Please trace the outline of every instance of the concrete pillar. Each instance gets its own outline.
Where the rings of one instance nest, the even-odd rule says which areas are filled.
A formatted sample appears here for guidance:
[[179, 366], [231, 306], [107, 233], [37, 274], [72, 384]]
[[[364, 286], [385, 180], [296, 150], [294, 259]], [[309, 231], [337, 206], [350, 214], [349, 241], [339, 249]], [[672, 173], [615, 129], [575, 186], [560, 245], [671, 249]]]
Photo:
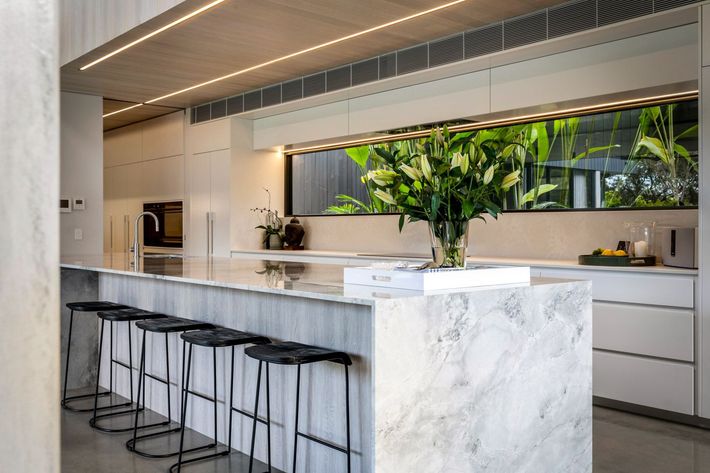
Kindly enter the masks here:
[[57, 0], [0, 1], [0, 417], [3, 427], [0, 431], [0, 472], [58, 472], [60, 468], [59, 381], [59, 310], [58, 225], [59, 147], [58, 39]]

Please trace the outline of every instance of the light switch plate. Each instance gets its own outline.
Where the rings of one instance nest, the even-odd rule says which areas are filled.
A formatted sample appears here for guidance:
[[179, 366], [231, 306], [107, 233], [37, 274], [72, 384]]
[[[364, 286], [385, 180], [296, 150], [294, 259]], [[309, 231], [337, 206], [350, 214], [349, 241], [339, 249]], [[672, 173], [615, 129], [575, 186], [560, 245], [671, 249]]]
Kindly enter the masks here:
[[74, 229], [74, 239], [77, 240], [83, 240], [83, 230], [79, 228], [75, 228], [77, 229]]
[[70, 198], [66, 197], [60, 197], [60, 212], [63, 213], [70, 213], [72, 209], [71, 208], [71, 204], [72, 202]]
[[73, 200], [73, 209], [76, 210], [85, 210], [85, 199], [82, 197], [74, 197]]

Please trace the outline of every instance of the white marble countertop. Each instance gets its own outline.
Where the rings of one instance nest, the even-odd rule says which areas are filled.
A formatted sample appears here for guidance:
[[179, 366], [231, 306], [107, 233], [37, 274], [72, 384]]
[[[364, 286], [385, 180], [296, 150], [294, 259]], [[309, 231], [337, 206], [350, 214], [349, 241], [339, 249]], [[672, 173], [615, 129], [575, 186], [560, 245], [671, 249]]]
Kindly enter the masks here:
[[[156, 258], [142, 258], [138, 271], [132, 265], [132, 257], [124, 253], [114, 253], [101, 255], [61, 256], [60, 267], [68, 269], [76, 269], [198, 284], [324, 300], [367, 305], [372, 305], [379, 300], [398, 299], [442, 294], [494, 290], [509, 286], [490, 286], [431, 292], [412, 291], [343, 284], [343, 265], [274, 261], [263, 259], [242, 259], [218, 257]], [[554, 279], [536, 279], [528, 285], [548, 285], [564, 281]]]
[[[621, 272], [632, 272], [656, 274], [668, 274], [698, 276], [698, 269], [676, 268], [662, 265], [639, 267], [598, 266], [580, 265], [576, 259], [563, 259], [519, 258], [491, 256], [493, 257], [471, 256], [467, 258], [470, 263], [491, 265], [526, 266], [543, 268], [566, 269]], [[250, 250], [232, 250], [232, 256], [276, 257], [293, 259], [306, 262], [310, 259], [317, 259], [322, 262], [328, 258], [370, 261], [375, 260], [395, 260], [422, 261], [430, 259], [429, 255], [408, 253], [396, 254], [362, 253], [322, 250], [306, 250], [294, 251], [254, 249]]]

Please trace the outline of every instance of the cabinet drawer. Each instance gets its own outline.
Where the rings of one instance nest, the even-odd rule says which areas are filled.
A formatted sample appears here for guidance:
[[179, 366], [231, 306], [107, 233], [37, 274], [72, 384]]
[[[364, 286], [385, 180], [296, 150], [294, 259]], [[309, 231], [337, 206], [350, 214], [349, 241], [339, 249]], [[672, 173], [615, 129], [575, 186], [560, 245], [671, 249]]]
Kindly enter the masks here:
[[693, 311], [687, 310], [635, 305], [594, 302], [593, 307], [593, 346], [597, 348], [692, 362], [694, 360]]
[[694, 370], [692, 366], [684, 363], [651, 359], [630, 355], [593, 351], [593, 391], [595, 396], [691, 415], [694, 410]]
[[586, 280], [592, 280], [593, 300], [600, 301], [620, 302], [686, 308], [692, 309], [694, 305], [694, 279], [690, 277], [680, 277], [652, 275], [633, 273], [613, 273], [609, 271], [579, 270], [556, 270], [542, 269], [542, 276], [547, 277]]

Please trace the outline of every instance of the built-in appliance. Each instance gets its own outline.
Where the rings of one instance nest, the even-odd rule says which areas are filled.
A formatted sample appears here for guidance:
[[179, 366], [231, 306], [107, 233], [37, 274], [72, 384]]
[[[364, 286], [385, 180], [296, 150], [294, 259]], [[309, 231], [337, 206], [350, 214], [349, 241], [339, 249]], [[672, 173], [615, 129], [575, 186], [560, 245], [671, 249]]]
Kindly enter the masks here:
[[697, 228], [667, 227], [661, 228], [662, 240], [662, 263], [667, 266], [686, 268], [697, 268], [697, 251], [696, 247], [697, 241]]
[[151, 202], [143, 204], [143, 212], [152, 212], [158, 218], [158, 230], [156, 230], [156, 224], [151, 220], [144, 219], [143, 225], [144, 247], [167, 248], [183, 248], [183, 201], [169, 201], [167, 202]]

